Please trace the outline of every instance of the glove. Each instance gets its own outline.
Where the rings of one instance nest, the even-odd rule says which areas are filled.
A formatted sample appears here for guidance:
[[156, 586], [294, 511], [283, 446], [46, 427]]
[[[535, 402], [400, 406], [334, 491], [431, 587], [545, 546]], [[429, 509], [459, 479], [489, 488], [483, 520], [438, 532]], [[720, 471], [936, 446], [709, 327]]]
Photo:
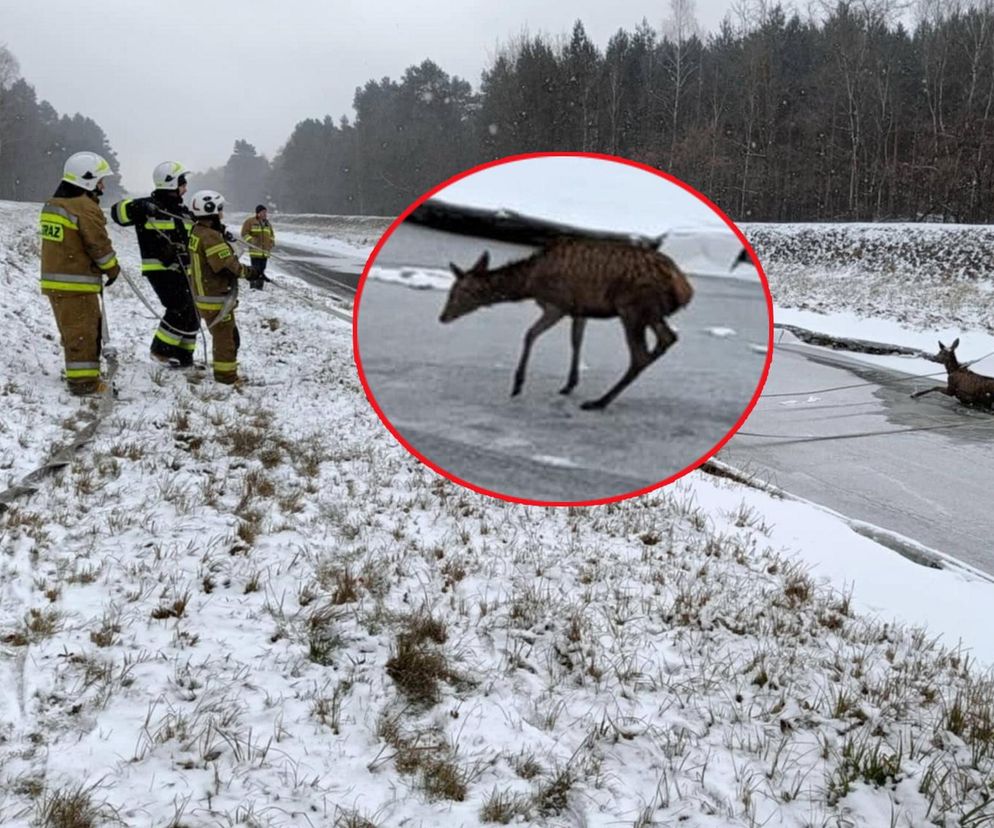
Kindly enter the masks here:
[[143, 205], [145, 214], [147, 218], [154, 218], [164, 215], [163, 211], [153, 201], [146, 201]]
[[115, 282], [118, 277], [116, 274], [112, 276], [107, 276], [105, 283], [105, 287], [109, 287]]
[[237, 241], [236, 237], [228, 229], [224, 229], [223, 236], [224, 240], [230, 243]]
[[254, 267], [242, 265], [242, 275], [249, 283], [250, 289], [259, 290], [263, 289], [263, 285], [265, 280], [263, 275]]

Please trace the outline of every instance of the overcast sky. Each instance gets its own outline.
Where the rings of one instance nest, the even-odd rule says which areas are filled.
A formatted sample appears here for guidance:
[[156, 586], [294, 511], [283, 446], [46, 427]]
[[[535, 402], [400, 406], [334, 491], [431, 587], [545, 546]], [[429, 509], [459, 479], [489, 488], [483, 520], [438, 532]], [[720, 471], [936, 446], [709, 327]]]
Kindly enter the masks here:
[[[668, 13], [669, 0], [657, 3], [634, 0], [389, 0], [331, 0], [175, 0], [164, 4], [133, 0], [49, 0], [41, 5], [23, 0], [0, 0], [0, 40], [19, 58], [23, 77], [62, 114], [84, 113], [102, 125], [121, 162], [124, 187], [140, 193], [151, 189], [151, 167], [163, 160], [178, 160], [198, 170], [225, 163], [235, 140], [243, 137], [271, 158], [302, 118], [351, 115], [355, 88], [370, 79], [399, 78], [407, 67], [428, 58], [479, 88], [480, 74], [501, 46], [522, 33], [567, 34], [577, 18], [583, 21], [589, 37], [602, 50], [619, 27], [631, 31], [645, 17], [658, 31]], [[730, 7], [730, 0], [696, 0], [697, 17], [704, 30], [715, 29]]]

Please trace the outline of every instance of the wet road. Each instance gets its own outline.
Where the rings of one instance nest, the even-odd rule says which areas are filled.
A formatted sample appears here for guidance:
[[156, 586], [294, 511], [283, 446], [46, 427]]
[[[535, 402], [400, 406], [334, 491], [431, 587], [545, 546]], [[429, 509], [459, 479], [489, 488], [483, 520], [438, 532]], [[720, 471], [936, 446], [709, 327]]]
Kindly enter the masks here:
[[[525, 388], [520, 397], [510, 398], [511, 376], [519, 355], [524, 332], [540, 315], [534, 302], [510, 303], [483, 309], [444, 326], [437, 321], [446, 294], [436, 290], [418, 291], [369, 279], [364, 288], [358, 313], [360, 353], [367, 380], [377, 401], [396, 429], [422, 454], [457, 477], [489, 490], [526, 499], [572, 502], [616, 496], [649, 486], [677, 473], [707, 454], [738, 420], [753, 395], [764, 366], [767, 318], [765, 300], [758, 281], [692, 277], [697, 292], [692, 304], [670, 319], [680, 338], [670, 351], [641, 375], [604, 411], [581, 411], [578, 403], [600, 395], [621, 376], [628, 364], [628, 352], [618, 319], [589, 321], [582, 351], [580, 385], [570, 398], [556, 393], [565, 381], [570, 355], [568, 319], [542, 336], [533, 349]], [[394, 245], [397, 233], [376, 264], [443, 267], [451, 260], [468, 266], [485, 247], [495, 264], [530, 253], [526, 248], [424, 232], [406, 234]]]
[[364, 258], [352, 257], [329, 252], [317, 252], [312, 249], [281, 243], [278, 250], [278, 266], [283, 269], [301, 278], [338, 296], [351, 299], [355, 293], [365, 262]]
[[[846, 515], [891, 530], [994, 574], [994, 415], [966, 408], [938, 393], [913, 401], [908, 394], [932, 384], [934, 380], [899, 381], [908, 376], [862, 364], [837, 352], [800, 344], [792, 344], [778, 344], [764, 395], [743, 428], [720, 453], [720, 459], [751, 472], [791, 492], [827, 506]], [[846, 436], [872, 432], [896, 432], [872, 436]], [[860, 387], [820, 392], [846, 384]]]

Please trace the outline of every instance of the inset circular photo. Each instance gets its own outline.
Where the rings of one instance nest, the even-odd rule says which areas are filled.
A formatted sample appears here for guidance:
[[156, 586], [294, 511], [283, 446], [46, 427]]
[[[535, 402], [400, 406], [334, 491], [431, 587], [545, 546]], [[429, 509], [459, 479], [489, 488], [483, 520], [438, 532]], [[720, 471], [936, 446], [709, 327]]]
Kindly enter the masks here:
[[387, 231], [372, 252], [359, 284], [354, 315], [354, 354], [365, 393], [388, 429], [419, 459], [453, 481], [494, 497], [537, 505], [594, 505], [646, 493], [691, 471], [716, 452], [744, 422], [762, 391], [772, 356], [772, 303], [762, 267], [741, 231], [702, 194], [658, 170], [611, 156], [555, 152], [513, 157], [472, 169], [443, 183], [410, 206]]

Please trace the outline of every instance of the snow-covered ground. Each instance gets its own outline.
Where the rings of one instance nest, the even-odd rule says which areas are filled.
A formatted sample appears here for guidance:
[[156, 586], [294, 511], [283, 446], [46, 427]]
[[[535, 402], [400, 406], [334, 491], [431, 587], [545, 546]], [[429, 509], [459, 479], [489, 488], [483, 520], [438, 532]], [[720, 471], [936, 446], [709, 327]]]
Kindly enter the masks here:
[[636, 166], [609, 160], [571, 156], [547, 156], [497, 164], [460, 179], [434, 194], [434, 198], [455, 204], [474, 207], [510, 210], [534, 217], [550, 219], [582, 227], [654, 236], [677, 228], [724, 227], [722, 219], [706, 204], [687, 190], [663, 177]]
[[858, 320], [880, 318], [899, 323], [916, 332], [928, 329], [994, 332], [994, 271], [991, 266], [990, 251], [994, 245], [994, 226], [885, 224], [741, 224], [741, 228], [758, 253], [768, 277], [778, 309], [792, 308], [822, 312], [850, 311]]
[[[283, 289], [245, 293], [239, 312], [243, 372], [253, 383], [235, 391], [148, 364], [149, 320], [121, 280], [107, 292], [112, 334], [120, 353], [120, 398], [95, 439], [68, 468], [0, 518], [0, 824], [27, 825], [67, 805], [125, 825], [477, 825], [488, 821], [556, 825], [981, 825], [991, 819], [994, 770], [993, 585], [966, 572], [920, 568], [856, 533], [830, 514], [696, 471], [654, 495], [591, 509], [541, 509], [480, 497], [437, 477], [399, 447], [370, 411], [354, 373], [349, 327], [325, 311], [326, 299], [273, 265]], [[18, 479], [93, 415], [94, 405], [68, 397], [60, 379], [61, 356], [47, 302], [37, 291], [36, 205], [0, 203], [0, 324], [5, 340], [0, 431], [0, 487]], [[131, 234], [113, 231], [124, 266], [137, 275], [139, 259]]]

